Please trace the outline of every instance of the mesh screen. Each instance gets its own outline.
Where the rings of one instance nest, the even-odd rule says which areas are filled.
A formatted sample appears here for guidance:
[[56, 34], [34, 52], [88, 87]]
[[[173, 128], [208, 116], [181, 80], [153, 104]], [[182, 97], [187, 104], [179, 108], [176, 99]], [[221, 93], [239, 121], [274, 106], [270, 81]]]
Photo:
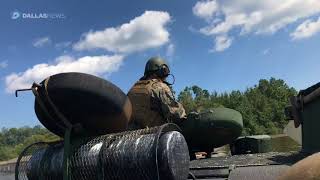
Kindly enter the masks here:
[[[92, 180], [99, 179], [144, 179], [149, 180], [159, 179], [159, 171], [157, 154], [159, 137], [164, 133], [173, 130], [177, 130], [175, 125], [167, 124], [162, 126], [158, 127], [144, 129], [100, 136], [86, 140], [72, 140], [72, 150], [69, 159], [69, 179], [80, 180], [88, 179]], [[55, 179], [63, 179], [63, 173], [65, 169], [63, 169], [63, 142], [49, 143], [37, 143], [30, 146], [20, 155], [21, 159], [17, 162], [18, 171], [17, 175], [19, 180], [29, 179], [27, 180], [40, 179], [48, 180]]]
[[31, 145], [24, 149], [24, 150], [20, 155], [17, 161], [16, 170], [17, 168], [17, 170], [15, 175], [16, 179], [23, 180], [27, 180], [31, 178], [27, 176], [31, 174], [27, 174], [32, 168], [36, 169], [39, 167], [37, 166], [32, 166], [31, 162], [40, 162], [45, 149], [49, 147], [49, 143], [41, 142], [39, 142]]
[[70, 167], [72, 179], [158, 179], [154, 177], [157, 175], [156, 152], [156, 144], [157, 138], [160, 128], [145, 129], [134, 131], [130, 131], [117, 134], [106, 135], [95, 138], [81, 145], [74, 153], [70, 160]]

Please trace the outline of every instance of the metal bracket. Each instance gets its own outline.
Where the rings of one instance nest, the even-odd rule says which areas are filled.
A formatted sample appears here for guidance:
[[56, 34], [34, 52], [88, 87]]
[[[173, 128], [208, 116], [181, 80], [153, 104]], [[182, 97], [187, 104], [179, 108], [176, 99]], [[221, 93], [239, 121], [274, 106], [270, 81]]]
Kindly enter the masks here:
[[41, 85], [34, 82], [35, 83], [33, 83], [31, 88], [21, 89], [16, 90], [15, 92], [15, 96], [18, 97], [18, 92], [27, 91], [33, 90], [31, 91], [34, 91], [32, 92], [37, 91], [38, 88], [42, 86]]

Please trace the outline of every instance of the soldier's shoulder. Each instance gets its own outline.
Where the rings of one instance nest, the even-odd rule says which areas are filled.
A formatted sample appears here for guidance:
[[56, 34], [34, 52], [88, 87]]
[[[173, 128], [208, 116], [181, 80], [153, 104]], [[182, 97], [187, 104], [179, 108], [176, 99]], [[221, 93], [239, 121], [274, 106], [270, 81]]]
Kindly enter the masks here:
[[162, 80], [153, 79], [152, 82], [152, 87], [155, 88], [165, 89], [165, 90], [169, 89], [168, 85], [161, 81]]
[[134, 85], [146, 85], [150, 83], [150, 80], [140, 80], [136, 81]]

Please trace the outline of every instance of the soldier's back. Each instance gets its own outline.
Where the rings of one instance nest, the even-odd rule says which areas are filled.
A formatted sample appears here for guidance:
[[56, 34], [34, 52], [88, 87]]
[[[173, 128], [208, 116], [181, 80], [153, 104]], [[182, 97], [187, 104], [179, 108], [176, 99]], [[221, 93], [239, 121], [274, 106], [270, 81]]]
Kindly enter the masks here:
[[161, 109], [159, 100], [157, 96], [161, 88], [166, 88], [161, 81], [156, 79], [151, 79], [149, 80], [141, 80], [137, 81], [129, 91], [128, 96], [132, 104], [133, 113], [132, 118], [130, 123], [131, 129], [133, 126], [133, 129], [149, 127], [161, 125], [165, 122], [161, 113]]

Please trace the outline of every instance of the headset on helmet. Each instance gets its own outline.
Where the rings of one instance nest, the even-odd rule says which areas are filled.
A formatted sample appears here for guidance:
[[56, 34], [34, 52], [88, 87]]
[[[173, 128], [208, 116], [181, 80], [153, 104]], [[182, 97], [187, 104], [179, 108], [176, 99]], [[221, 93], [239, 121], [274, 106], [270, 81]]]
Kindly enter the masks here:
[[167, 64], [162, 58], [158, 57], [151, 57], [146, 64], [145, 69], [144, 75], [147, 76], [148, 76], [154, 73], [155, 74], [159, 77], [161, 78], [165, 78], [166, 77], [170, 74], [170, 70], [168, 65]]
[[163, 64], [163, 66], [162, 64], [156, 72], [157, 76], [161, 78], [167, 77], [170, 73], [170, 71], [169, 67], [165, 64]]

